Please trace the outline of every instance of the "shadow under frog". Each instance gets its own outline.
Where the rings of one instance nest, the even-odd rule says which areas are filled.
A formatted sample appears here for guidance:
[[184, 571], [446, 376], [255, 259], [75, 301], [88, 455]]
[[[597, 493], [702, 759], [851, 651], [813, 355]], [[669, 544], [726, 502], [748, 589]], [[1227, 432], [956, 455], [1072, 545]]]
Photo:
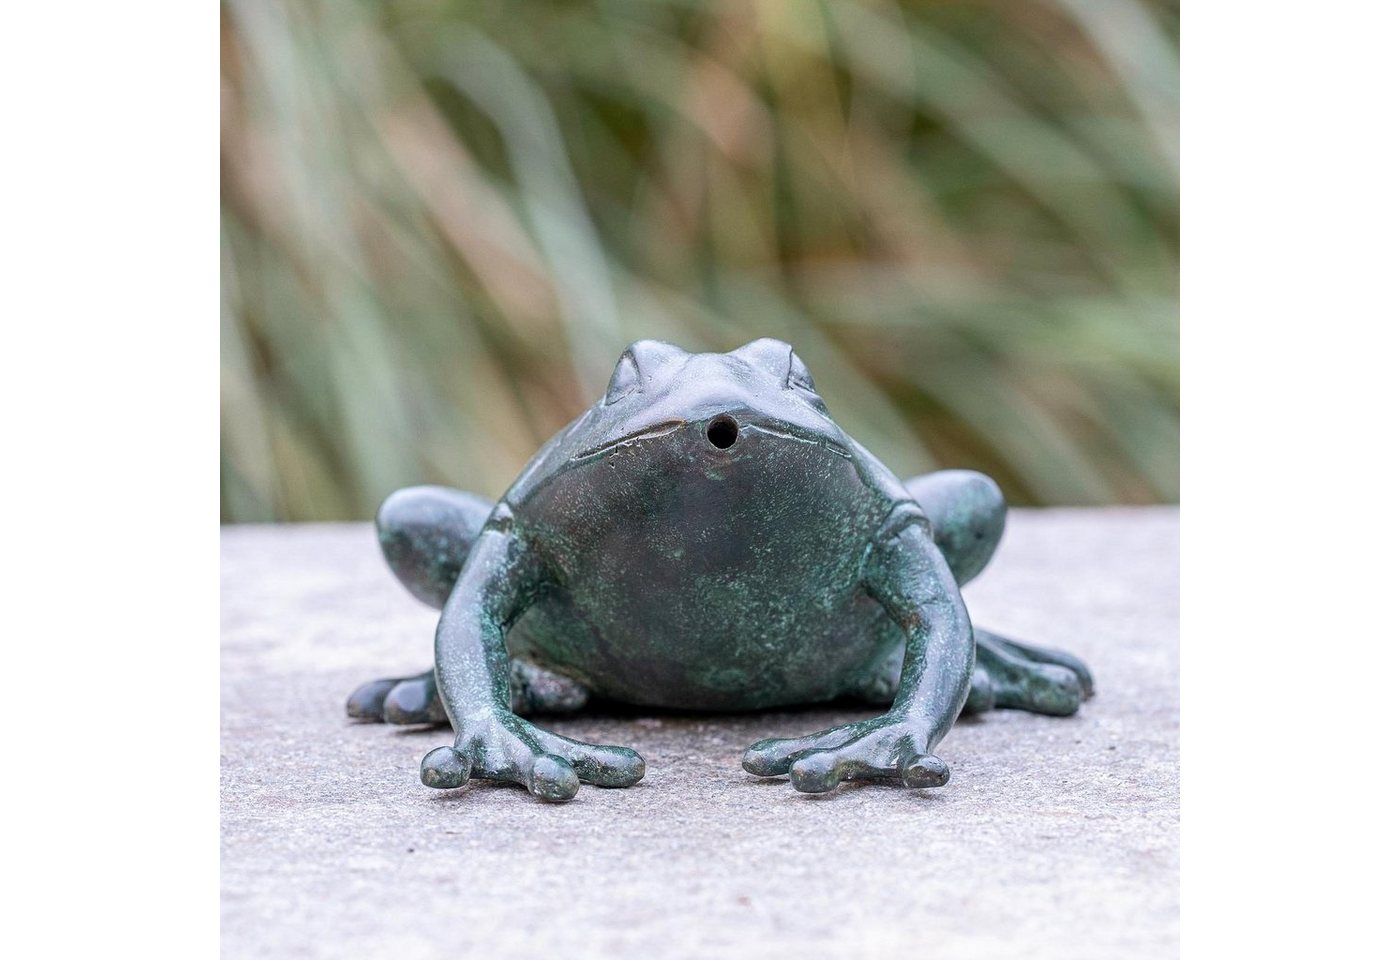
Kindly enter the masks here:
[[415, 596], [440, 610], [434, 672], [367, 683], [350, 696], [347, 712], [356, 718], [411, 724], [451, 721], [456, 742], [426, 754], [420, 776], [428, 787], [457, 788], [473, 777], [518, 782], [542, 799], [562, 802], [575, 795], [580, 781], [621, 788], [642, 779], [645, 761], [632, 749], [579, 742], [541, 729], [522, 716], [577, 710], [591, 693], [642, 706], [732, 711], [771, 708], [854, 696], [888, 709], [878, 717], [795, 738], [758, 741], [745, 753], [743, 767], [759, 777], [787, 775], [800, 792], [829, 792], [844, 780], [880, 781], [921, 788], [946, 784], [949, 768], [931, 752], [962, 713], [1008, 707], [1055, 715], [1070, 715], [1093, 690], [1089, 670], [1075, 657], [1009, 640], [972, 627], [958, 589], [986, 565], [1002, 534], [1006, 510], [999, 488], [983, 474], [949, 469], [902, 482], [832, 421], [803, 364], [787, 343], [764, 338], [726, 354], [690, 354], [668, 343], [640, 340], [621, 355], [604, 398], [544, 445], [499, 503], [445, 487], [415, 487], [390, 495], [377, 515], [379, 538], [391, 569]]

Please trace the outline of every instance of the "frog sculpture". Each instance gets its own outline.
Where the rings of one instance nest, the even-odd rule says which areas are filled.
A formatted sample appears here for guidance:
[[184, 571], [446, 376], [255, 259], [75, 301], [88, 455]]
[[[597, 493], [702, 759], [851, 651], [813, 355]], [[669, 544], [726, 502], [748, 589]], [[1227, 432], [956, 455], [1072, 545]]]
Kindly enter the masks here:
[[350, 717], [401, 724], [452, 722], [456, 741], [424, 756], [420, 779], [429, 787], [456, 788], [475, 778], [517, 782], [545, 801], [568, 801], [582, 782], [624, 788], [644, 777], [644, 759], [632, 749], [579, 742], [542, 729], [522, 716], [577, 710], [592, 694], [642, 706], [717, 711], [756, 710], [854, 697], [887, 709], [882, 715], [804, 736], [755, 742], [743, 758], [743, 769], [762, 777], [788, 775], [797, 791], [826, 792], [848, 779], [934, 788], [948, 782], [949, 768], [931, 752], [961, 714], [1006, 707], [1060, 716], [1072, 714], [1093, 691], [1088, 669], [1073, 656], [1009, 640], [972, 626], [958, 589], [986, 566], [1002, 534], [1006, 511], [998, 486], [982, 474], [947, 469], [902, 482], [833, 422], [804, 365], [786, 342], [763, 338], [726, 354], [691, 354], [669, 343], [641, 340], [623, 352], [603, 398], [543, 446], [499, 503], [445, 487], [414, 487], [390, 495], [376, 520], [387, 563], [412, 594], [440, 610], [434, 671], [364, 684], [348, 700]]

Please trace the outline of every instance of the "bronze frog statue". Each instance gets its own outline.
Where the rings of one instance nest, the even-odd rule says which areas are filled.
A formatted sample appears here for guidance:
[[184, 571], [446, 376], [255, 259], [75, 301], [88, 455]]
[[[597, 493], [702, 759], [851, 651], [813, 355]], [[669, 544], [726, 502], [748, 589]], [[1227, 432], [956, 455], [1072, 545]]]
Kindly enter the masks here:
[[365, 683], [348, 699], [349, 716], [400, 724], [452, 722], [456, 741], [426, 754], [420, 776], [428, 787], [457, 788], [473, 777], [517, 782], [545, 801], [569, 800], [581, 782], [624, 788], [643, 778], [645, 761], [632, 749], [579, 742], [538, 728], [521, 715], [575, 711], [593, 694], [637, 705], [694, 710], [755, 710], [853, 697], [888, 708], [882, 715], [805, 736], [759, 741], [743, 756], [743, 768], [760, 777], [785, 775], [800, 792], [825, 792], [850, 779], [932, 788], [948, 782], [949, 768], [931, 753], [961, 713], [1008, 707], [1055, 715], [1071, 715], [1092, 692], [1091, 673], [1073, 656], [1020, 643], [972, 627], [958, 589], [986, 565], [1002, 534], [1007, 509], [996, 483], [980, 473], [947, 469], [902, 482], [833, 422], [804, 365], [787, 342], [763, 338], [726, 354], [691, 354], [666, 342], [639, 340], [622, 353], [604, 397], [542, 447], [499, 503], [441, 486], [408, 488], [390, 495], [376, 517], [380, 541], [391, 569], [415, 596], [440, 610], [434, 672]]

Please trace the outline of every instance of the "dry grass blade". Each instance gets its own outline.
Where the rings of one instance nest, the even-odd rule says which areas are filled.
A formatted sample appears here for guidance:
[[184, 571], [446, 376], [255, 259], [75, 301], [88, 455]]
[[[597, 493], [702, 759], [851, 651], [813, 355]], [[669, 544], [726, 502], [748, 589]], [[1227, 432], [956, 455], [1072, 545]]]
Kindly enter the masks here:
[[988, 0], [974, 4], [659, 2], [447, 4], [226, 0], [224, 57], [223, 508], [225, 520], [365, 518], [394, 486], [437, 481], [498, 495], [535, 448], [601, 390], [617, 352], [634, 337], [663, 336], [691, 349], [729, 349], [758, 335], [782, 336], [798, 345], [839, 421], [900, 473], [959, 465], [990, 471], [1019, 503], [1082, 503], [1171, 501], [1177, 496], [1176, 7], [1168, 3]]

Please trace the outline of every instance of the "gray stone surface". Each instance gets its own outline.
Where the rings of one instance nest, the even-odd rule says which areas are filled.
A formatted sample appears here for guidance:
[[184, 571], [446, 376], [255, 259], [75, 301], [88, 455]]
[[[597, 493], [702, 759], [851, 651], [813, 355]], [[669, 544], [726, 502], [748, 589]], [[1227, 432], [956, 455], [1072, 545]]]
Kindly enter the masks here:
[[1073, 719], [1053, 719], [1005, 711], [959, 723], [938, 751], [954, 770], [948, 787], [926, 792], [851, 785], [816, 798], [742, 772], [739, 756], [755, 738], [802, 733], [869, 714], [848, 708], [747, 715], [587, 715], [550, 724], [568, 736], [635, 746], [649, 762], [645, 781], [626, 791], [582, 790], [562, 807], [538, 803], [520, 788], [474, 783], [466, 790], [439, 794], [417, 784], [418, 759], [450, 733], [353, 724], [342, 716], [343, 697], [362, 679], [421, 670], [429, 664], [435, 615], [405, 594], [381, 563], [368, 525], [225, 528], [222, 572], [222, 937], [227, 957], [716, 957], [882, 957], [901, 949], [932, 957], [1150, 958], [1176, 955], [1178, 907], [1178, 513], [1162, 509], [1014, 511], [1003, 549], [966, 595], [974, 620], [994, 630], [1077, 652], [1095, 668], [1100, 693]]

